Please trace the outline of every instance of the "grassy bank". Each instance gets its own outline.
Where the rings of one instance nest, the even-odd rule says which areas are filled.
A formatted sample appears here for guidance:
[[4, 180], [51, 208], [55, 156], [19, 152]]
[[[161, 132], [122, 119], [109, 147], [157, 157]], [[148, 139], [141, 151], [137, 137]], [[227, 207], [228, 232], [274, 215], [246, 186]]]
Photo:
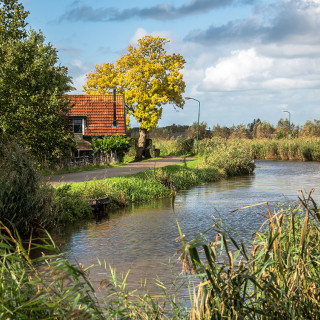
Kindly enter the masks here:
[[176, 165], [155, 169], [125, 177], [111, 178], [103, 180], [97, 180], [63, 186], [56, 189], [55, 204], [59, 224], [69, 223], [80, 218], [91, 214], [90, 209], [86, 203], [87, 199], [110, 197], [112, 207], [119, 207], [128, 205], [132, 203], [143, 202], [173, 196], [177, 191], [201, 184], [215, 181], [233, 176], [252, 173], [254, 168], [251, 158], [246, 149], [240, 146], [233, 146], [224, 145], [223, 147], [217, 146], [213, 147], [214, 151], [212, 150], [195, 160], [181, 165]]

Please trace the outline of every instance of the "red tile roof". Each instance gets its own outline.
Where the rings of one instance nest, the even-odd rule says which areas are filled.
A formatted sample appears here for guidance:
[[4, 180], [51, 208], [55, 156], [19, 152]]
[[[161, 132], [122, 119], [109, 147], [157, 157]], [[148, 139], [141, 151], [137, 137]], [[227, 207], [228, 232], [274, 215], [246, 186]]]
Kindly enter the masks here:
[[70, 99], [70, 103], [74, 105], [69, 114], [69, 116], [76, 117], [86, 117], [86, 129], [84, 135], [87, 136], [96, 136], [113, 135], [117, 134], [121, 135], [125, 135], [125, 123], [124, 100], [124, 96], [119, 94], [116, 95], [116, 117], [118, 128], [112, 128], [111, 126], [114, 120], [113, 97], [112, 93], [107, 95], [67, 95]]

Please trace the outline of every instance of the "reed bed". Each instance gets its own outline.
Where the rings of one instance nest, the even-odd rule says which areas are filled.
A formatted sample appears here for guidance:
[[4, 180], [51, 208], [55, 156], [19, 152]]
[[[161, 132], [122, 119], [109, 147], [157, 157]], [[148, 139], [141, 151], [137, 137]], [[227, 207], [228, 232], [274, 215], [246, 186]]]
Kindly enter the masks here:
[[85, 268], [79, 263], [75, 265], [70, 264], [57, 249], [49, 234], [43, 235], [43, 237], [34, 239], [31, 236], [27, 243], [22, 242], [17, 232], [14, 233], [1, 222], [0, 224], [0, 319], [81, 319], [85, 320], [96, 319], [184, 319], [187, 313], [184, 303], [176, 294], [175, 283], [167, 289], [160, 281], [157, 282], [162, 291], [161, 299], [151, 297], [143, 284], [134, 290], [128, 290], [126, 284], [126, 275], [117, 275], [116, 270], [107, 266], [98, 260], [97, 264], [100, 264], [102, 273], [108, 269], [108, 274], [101, 282], [99, 288], [94, 288], [90, 281], [89, 268]]
[[263, 227], [255, 235], [250, 253], [245, 244], [234, 239], [229, 233], [227, 228], [217, 223], [210, 229], [216, 232], [216, 238], [211, 241], [205, 240], [205, 233], [188, 243], [184, 243], [181, 231], [183, 250], [181, 258], [184, 262], [184, 268], [199, 276], [200, 284], [193, 292], [190, 319], [320, 319], [320, 275], [319, 271], [320, 251], [320, 210], [310, 194], [306, 199], [302, 193], [299, 205], [271, 213], [266, 202], [267, 220]]
[[[225, 139], [217, 137], [214, 137], [200, 140], [198, 153], [201, 155], [209, 154], [218, 147], [227, 146], [240, 146], [246, 149], [253, 159], [268, 160], [284, 160], [307, 161], [320, 161], [320, 138], [308, 138], [304, 137], [287, 139]], [[160, 148], [162, 155], [178, 155], [193, 154], [197, 151], [196, 148], [195, 140], [182, 138], [181, 137], [176, 139], [162, 140], [159, 139], [154, 141], [157, 147]]]
[[271, 140], [267, 139], [257, 140], [243, 140], [242, 143], [248, 147], [250, 151], [250, 155], [255, 159], [278, 160], [285, 160], [308, 161], [320, 161], [320, 138], [297, 138], [295, 139], [291, 139]]

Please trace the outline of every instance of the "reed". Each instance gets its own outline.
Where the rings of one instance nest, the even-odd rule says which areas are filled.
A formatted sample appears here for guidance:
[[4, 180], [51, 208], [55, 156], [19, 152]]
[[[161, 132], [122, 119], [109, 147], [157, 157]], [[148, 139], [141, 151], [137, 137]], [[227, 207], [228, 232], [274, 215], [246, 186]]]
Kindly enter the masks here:
[[320, 289], [319, 259], [320, 255], [319, 243], [320, 239], [320, 210], [310, 195], [306, 199], [302, 193], [299, 205], [271, 213], [266, 202], [268, 218], [263, 228], [255, 234], [250, 253], [245, 244], [233, 238], [225, 227], [217, 223], [210, 229], [216, 231], [216, 238], [211, 241], [204, 239], [205, 233], [188, 243], [183, 243], [183, 253], [181, 257], [184, 262], [184, 267], [198, 276], [201, 284], [193, 291], [190, 319], [319, 319]]
[[[199, 141], [199, 154], [203, 156], [217, 150], [218, 147], [227, 146], [241, 146], [247, 150], [253, 159], [268, 160], [284, 160], [307, 161], [320, 161], [320, 138], [304, 137], [285, 139], [231, 139], [227, 140], [222, 138], [214, 137], [209, 139], [203, 139]], [[183, 138], [171, 139], [167, 140], [155, 140], [154, 142], [158, 148], [160, 148], [162, 155], [185, 155], [195, 153], [195, 145], [193, 140]], [[187, 141], [190, 141], [190, 145], [188, 148], [187, 145]], [[191, 148], [191, 142], [193, 143]]]
[[320, 140], [317, 138], [297, 138], [293, 139], [270, 140], [270, 139], [241, 140], [240, 143], [246, 146], [250, 151], [251, 156], [255, 159], [276, 160], [285, 160], [308, 161], [320, 161]]
[[[156, 282], [163, 293], [157, 299], [149, 294], [143, 283], [140, 288], [128, 290], [126, 284], [127, 275], [123, 276], [116, 273], [115, 269], [111, 268], [100, 283], [99, 288], [94, 288], [90, 281], [89, 268], [84, 268], [81, 263], [73, 265], [66, 261], [55, 245], [48, 233], [41, 238], [30, 238], [27, 244], [22, 242], [17, 232], [12, 232], [0, 220], [0, 319], [9, 319], [113, 319], [186, 319], [187, 312], [184, 303], [177, 295], [178, 288], [174, 281], [170, 287], [165, 287], [161, 281]], [[103, 272], [108, 267], [98, 260]], [[39, 251], [43, 252], [39, 257]]]

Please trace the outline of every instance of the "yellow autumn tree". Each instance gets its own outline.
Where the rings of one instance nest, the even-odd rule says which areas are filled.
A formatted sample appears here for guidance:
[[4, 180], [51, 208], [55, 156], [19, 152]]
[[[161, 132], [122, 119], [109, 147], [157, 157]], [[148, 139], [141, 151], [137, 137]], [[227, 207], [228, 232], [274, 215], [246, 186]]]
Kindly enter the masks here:
[[127, 49], [127, 53], [121, 56], [115, 63], [106, 63], [96, 66], [95, 71], [91, 72], [87, 75], [87, 81], [84, 90], [87, 94], [102, 94], [109, 93], [114, 89], [121, 93], [125, 93], [127, 109], [126, 111], [129, 116], [133, 115], [140, 124], [140, 135], [138, 143], [138, 150], [136, 158], [141, 159], [146, 143], [147, 131], [156, 126], [162, 114], [163, 105], [172, 104], [177, 107], [182, 108], [184, 104], [183, 94], [185, 89], [185, 85], [181, 71], [183, 69], [185, 62], [184, 58], [179, 54], [168, 54], [163, 47], [170, 41], [162, 37], [153, 37], [149, 35], [138, 40], [138, 46], [129, 45]]

